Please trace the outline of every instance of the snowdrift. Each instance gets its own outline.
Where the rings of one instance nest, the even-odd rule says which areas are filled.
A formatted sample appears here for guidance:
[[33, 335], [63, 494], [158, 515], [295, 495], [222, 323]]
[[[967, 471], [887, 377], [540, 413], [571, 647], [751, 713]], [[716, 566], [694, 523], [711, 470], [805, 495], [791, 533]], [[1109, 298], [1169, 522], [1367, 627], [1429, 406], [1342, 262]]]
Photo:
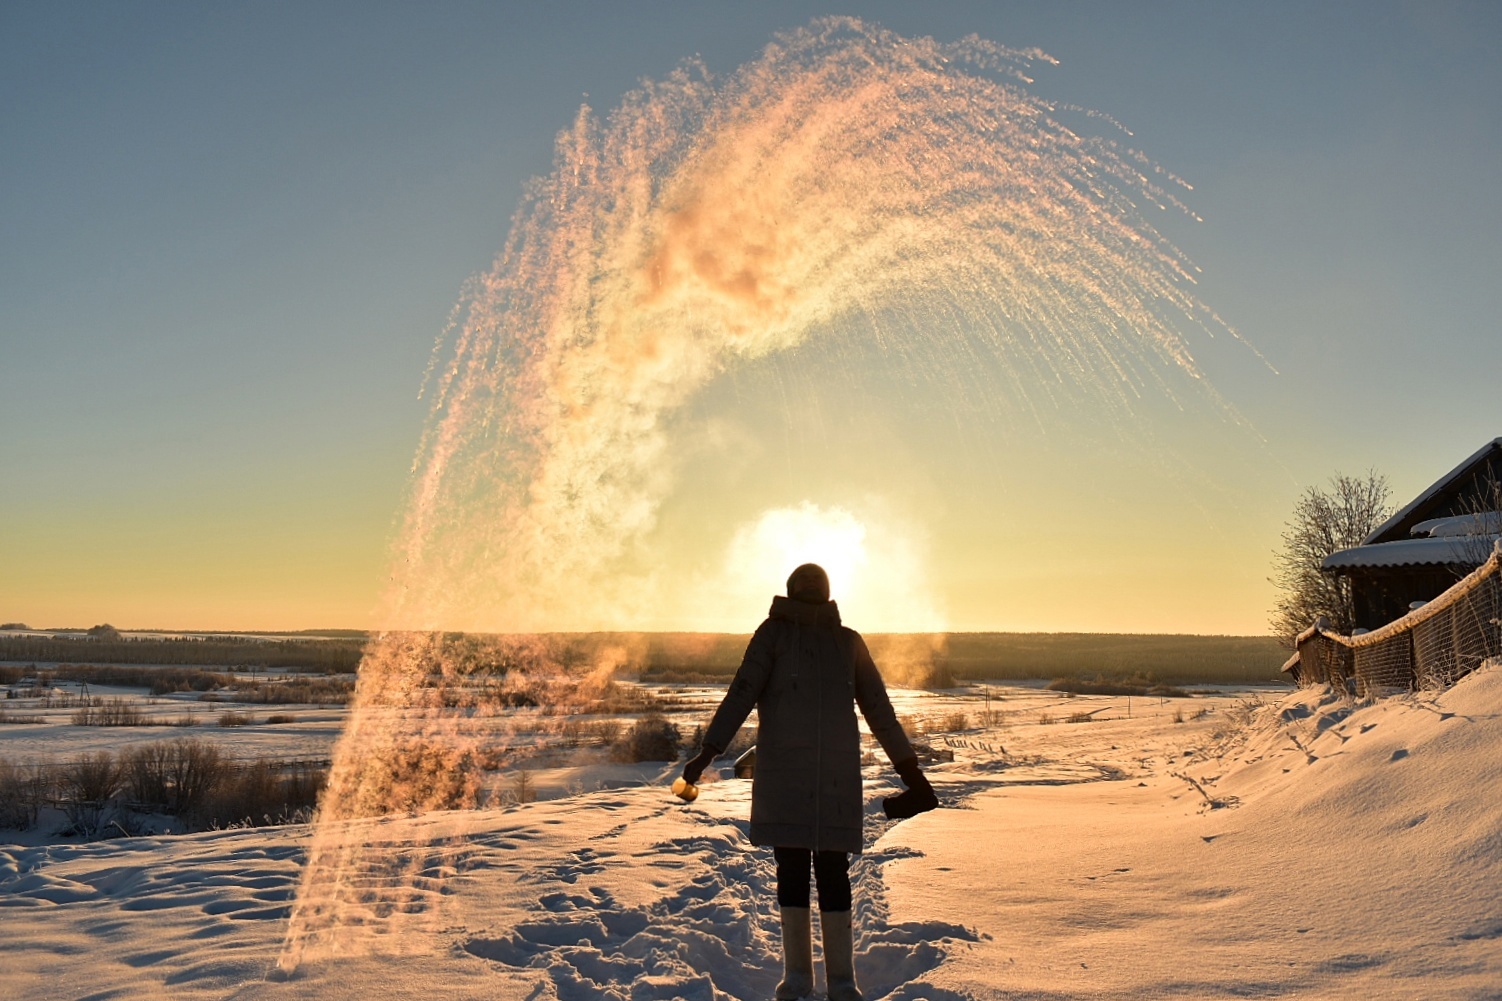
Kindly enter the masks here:
[[[1362, 705], [1316, 689], [1176, 723], [1173, 716], [1100, 712], [1090, 724], [1045, 726], [1024, 718], [954, 744], [956, 760], [930, 773], [949, 808], [892, 826], [880, 818], [878, 800], [893, 787], [881, 766], [867, 771], [871, 849], [856, 862], [858, 969], [868, 998], [1434, 998], [1502, 998], [1502, 807], [1502, 671], [1492, 666], [1436, 696], [1404, 696]], [[466, 814], [436, 814], [369, 822], [364, 836], [416, 875], [411, 907], [365, 912], [339, 955], [310, 961], [288, 980], [271, 980], [307, 834], [292, 827], [66, 845], [0, 847], [0, 996], [20, 998], [432, 998], [766, 998], [778, 978], [772, 860], [746, 843], [747, 783], [723, 779], [686, 807], [655, 784]]]

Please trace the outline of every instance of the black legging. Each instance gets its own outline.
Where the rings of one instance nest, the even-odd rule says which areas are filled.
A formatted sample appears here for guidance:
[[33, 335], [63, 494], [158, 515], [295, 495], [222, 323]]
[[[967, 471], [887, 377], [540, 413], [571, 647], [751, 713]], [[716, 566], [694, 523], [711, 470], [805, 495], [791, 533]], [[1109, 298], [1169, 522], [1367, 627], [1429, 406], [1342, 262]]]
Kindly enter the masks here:
[[777, 893], [779, 906], [806, 908], [810, 906], [810, 861], [816, 879], [820, 911], [835, 912], [850, 911], [852, 906], [852, 892], [848, 873], [849, 857], [847, 853], [838, 851], [811, 852], [809, 849], [774, 847], [774, 856], [777, 866]]

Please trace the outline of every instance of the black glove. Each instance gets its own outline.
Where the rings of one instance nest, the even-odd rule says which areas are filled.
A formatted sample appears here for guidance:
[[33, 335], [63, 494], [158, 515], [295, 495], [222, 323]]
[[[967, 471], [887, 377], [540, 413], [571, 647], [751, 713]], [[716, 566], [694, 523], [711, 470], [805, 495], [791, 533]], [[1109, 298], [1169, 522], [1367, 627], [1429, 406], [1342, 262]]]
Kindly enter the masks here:
[[697, 784], [703, 772], [715, 758], [721, 753], [721, 749], [705, 742], [698, 755], [688, 761], [684, 767], [683, 776], [684, 780], [691, 785]]
[[916, 757], [893, 763], [895, 768], [907, 787], [904, 793], [883, 799], [883, 808], [888, 818], [902, 820], [937, 808], [938, 800], [931, 785], [919, 768]]

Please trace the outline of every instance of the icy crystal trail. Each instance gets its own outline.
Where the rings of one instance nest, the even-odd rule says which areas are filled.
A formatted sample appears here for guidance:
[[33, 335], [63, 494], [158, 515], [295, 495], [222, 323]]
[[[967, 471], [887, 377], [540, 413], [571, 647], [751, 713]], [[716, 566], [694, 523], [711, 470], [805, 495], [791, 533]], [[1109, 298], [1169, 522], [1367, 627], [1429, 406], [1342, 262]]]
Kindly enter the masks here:
[[[941, 372], [980, 357], [1000, 376], [994, 392], [1020, 406], [1067, 385], [1124, 411], [1140, 396], [1202, 383], [1182, 331], [1220, 325], [1192, 296], [1188, 263], [1139, 213], [1138, 204], [1179, 206], [1168, 188], [1180, 183], [1118, 142], [1079, 135], [1059, 122], [1061, 108], [1028, 93], [1028, 66], [1050, 58], [971, 37], [952, 44], [899, 36], [853, 19], [828, 19], [780, 37], [756, 60], [721, 79], [692, 62], [663, 81], [645, 84], [602, 120], [586, 107], [558, 140], [554, 172], [532, 184], [495, 266], [469, 287], [427, 374], [432, 413], [418, 451], [383, 626], [363, 666], [352, 719], [338, 749], [281, 966], [336, 946], [348, 925], [420, 909], [422, 879], [366, 843], [352, 817], [474, 802], [465, 767], [495, 737], [477, 721], [499, 717], [441, 638], [413, 630], [482, 629], [511, 633], [626, 625], [652, 592], [644, 542], [672, 485], [665, 421], [721, 373], [816, 338], [860, 336], [919, 372]], [[548, 652], [527, 651], [534, 687]]]
[[958, 352], [987, 352], [1014, 378], [998, 392], [1036, 394], [1063, 380], [1124, 401], [1165, 385], [1165, 371], [1199, 376], [1174, 319], [1196, 321], [1205, 313], [1188, 291], [1186, 262], [1136, 212], [1132, 201], [1172, 199], [1149, 180], [1154, 169], [1111, 143], [1077, 135], [1051, 118], [1053, 107], [1024, 91], [1024, 68], [1043, 54], [1013, 51], [973, 38], [951, 45], [899, 36], [838, 19], [783, 37], [758, 60], [720, 81], [693, 65], [634, 94], [602, 122], [586, 109], [559, 139], [555, 172], [535, 185], [496, 264], [471, 290], [431, 375], [432, 417], [417, 458], [392, 623], [406, 628], [598, 628], [603, 605], [627, 625], [638, 583], [623, 573], [666, 492], [664, 417], [737, 362], [794, 347], [817, 331], [838, 337], [841, 317], [874, 317], [895, 309], [922, 316], [923, 336], [881, 345], [918, 368], [943, 369]]

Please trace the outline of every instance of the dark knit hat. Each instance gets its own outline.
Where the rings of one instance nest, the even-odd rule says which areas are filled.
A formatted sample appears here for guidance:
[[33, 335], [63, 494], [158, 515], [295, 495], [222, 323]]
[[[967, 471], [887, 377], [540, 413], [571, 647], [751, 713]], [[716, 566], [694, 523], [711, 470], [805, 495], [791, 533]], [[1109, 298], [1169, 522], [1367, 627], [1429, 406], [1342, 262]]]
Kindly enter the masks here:
[[795, 592], [795, 581], [805, 581], [811, 592], [813, 584], [817, 584], [818, 596], [816, 600], [821, 602], [830, 600], [830, 584], [827, 574], [822, 567], [812, 563], [806, 563], [798, 567], [790, 574], [786, 584], [788, 597], [793, 598], [800, 597]]

